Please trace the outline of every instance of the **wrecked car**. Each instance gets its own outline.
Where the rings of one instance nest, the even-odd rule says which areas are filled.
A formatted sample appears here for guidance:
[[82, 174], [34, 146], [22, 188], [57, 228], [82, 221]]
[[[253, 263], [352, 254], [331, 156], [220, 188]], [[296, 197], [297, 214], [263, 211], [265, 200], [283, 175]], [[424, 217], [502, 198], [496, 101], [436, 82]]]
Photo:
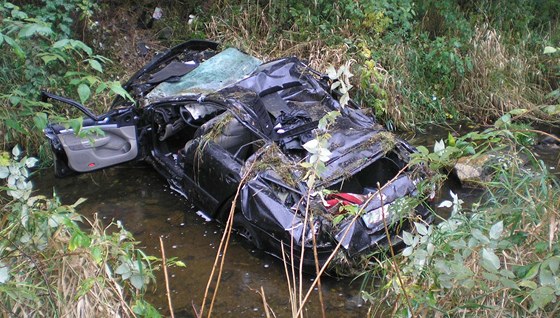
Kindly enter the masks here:
[[[421, 177], [408, 164], [410, 155], [414, 150], [409, 144], [383, 129], [372, 116], [367, 115], [351, 100], [344, 108], [339, 104], [340, 93], [331, 89], [332, 80], [293, 57], [263, 62], [234, 48], [219, 50], [217, 43], [205, 41], [188, 41], [157, 56], [122, 86], [134, 100], [117, 97], [108, 113], [97, 115], [78, 102], [43, 91], [43, 99], [53, 99], [76, 107], [85, 115], [82, 131], [93, 130], [88, 136], [77, 135], [72, 129], [58, 123], [50, 123], [45, 131], [53, 149], [55, 174], [60, 177], [78, 173], [85, 173], [136, 160], [148, 161], [169, 183], [174, 190], [191, 200], [211, 218], [225, 223], [235, 198], [234, 228], [255, 246], [281, 258], [283, 250], [307, 266], [315, 266], [314, 245], [319, 263], [324, 264], [336, 248], [332, 264], [349, 264], [363, 256], [400, 241], [395, 236], [410, 220], [429, 219], [428, 210], [423, 204], [418, 204], [416, 184]], [[319, 137], [328, 140], [329, 154], [314, 183], [308, 180], [314, 171], [309, 163], [313, 155], [303, 146]], [[319, 128], [321, 119], [334, 111], [338, 113], [328, 126]]]

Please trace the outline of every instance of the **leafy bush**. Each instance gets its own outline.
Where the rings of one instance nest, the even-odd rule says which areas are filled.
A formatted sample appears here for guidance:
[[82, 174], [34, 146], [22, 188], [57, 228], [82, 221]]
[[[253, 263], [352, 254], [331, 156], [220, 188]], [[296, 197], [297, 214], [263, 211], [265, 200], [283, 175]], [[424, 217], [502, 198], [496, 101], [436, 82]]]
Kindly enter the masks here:
[[[0, 22], [0, 57], [2, 66], [0, 70], [0, 86], [2, 93], [0, 97], [0, 114], [3, 145], [23, 144], [25, 148], [33, 152], [40, 150], [40, 155], [45, 158], [44, 139], [40, 137], [47, 122], [47, 115], [54, 112], [50, 104], [39, 102], [40, 90], [62, 91], [71, 97], [75, 97], [83, 103], [88, 102], [94, 94], [104, 93], [126, 95], [119, 82], [102, 80], [103, 64], [109, 62], [106, 58], [94, 54], [92, 49], [81, 41], [68, 38], [72, 20], [68, 11], [56, 11], [62, 8], [90, 10], [89, 1], [79, 1], [67, 3], [63, 5], [56, 2], [46, 1], [46, 6], [38, 11], [35, 7], [36, 15], [28, 14], [19, 7], [6, 1], [0, 9], [0, 14], [4, 17]], [[98, 105], [94, 108], [100, 110], [104, 105]], [[56, 29], [51, 23], [58, 22]]]
[[[467, 209], [459, 196], [452, 192], [452, 200], [441, 202], [439, 208], [450, 208], [451, 216], [434, 224], [416, 223], [413, 231], [403, 233], [401, 238], [405, 245], [402, 255], [389, 260], [378, 260], [388, 282], [376, 292], [377, 285], [369, 286], [365, 296], [371, 299], [384, 293], [387, 301], [400, 316], [431, 316], [435, 315], [452, 316], [557, 316], [560, 291], [560, 246], [556, 221], [560, 215], [560, 192], [556, 179], [548, 173], [546, 166], [535, 158], [523, 145], [529, 135], [526, 129], [512, 129], [511, 114], [505, 114], [494, 127], [482, 132], [472, 132], [460, 138], [449, 137], [448, 146], [438, 141], [432, 153], [422, 146], [414, 157], [413, 162], [422, 162], [434, 169], [453, 166], [454, 160], [465, 155], [484, 156], [488, 149], [500, 149], [519, 158], [522, 152], [527, 159], [525, 163], [516, 160], [498, 161], [492, 167], [493, 171], [491, 180], [481, 184], [485, 186], [486, 192], [480, 200]], [[440, 180], [441, 175], [435, 175], [436, 180]]]
[[84, 199], [70, 205], [61, 205], [58, 199], [32, 195], [32, 186], [28, 170], [37, 163], [37, 159], [23, 156], [18, 146], [12, 150], [12, 156], [5, 151], [0, 157], [0, 178], [8, 181], [2, 189], [7, 197], [3, 196], [5, 204], [0, 211], [0, 312], [9, 316], [57, 317], [62, 316], [111, 316], [132, 317], [136, 315], [148, 317], [159, 317], [158, 312], [141, 298], [148, 282], [154, 278], [149, 257], [136, 249], [131, 234], [118, 223], [105, 228], [96, 220], [90, 223], [91, 231], [85, 231], [79, 225], [83, 218], [76, 213], [76, 208]]

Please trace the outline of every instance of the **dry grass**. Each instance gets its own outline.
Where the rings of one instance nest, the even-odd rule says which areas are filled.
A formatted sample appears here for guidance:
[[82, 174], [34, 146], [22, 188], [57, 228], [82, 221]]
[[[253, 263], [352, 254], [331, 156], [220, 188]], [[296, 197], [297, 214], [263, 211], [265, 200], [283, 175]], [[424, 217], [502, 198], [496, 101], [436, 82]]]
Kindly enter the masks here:
[[[46, 249], [29, 254], [22, 252], [3, 259], [3, 261], [18, 265], [19, 271], [11, 271], [20, 273], [9, 280], [17, 282], [18, 287], [15, 292], [21, 296], [15, 300], [7, 296], [1, 297], [0, 316], [7, 317], [136, 317], [127, 303], [125, 292], [110, 270], [102, 263], [96, 263], [90, 249], [80, 248], [68, 253], [70, 237], [66, 231], [60, 230], [51, 237]], [[95, 221], [92, 225], [92, 233], [97, 236], [104, 232], [99, 221]], [[107, 255], [111, 246], [100, 241], [98, 246], [103, 250], [103, 255]]]
[[514, 109], [521, 108], [531, 111], [533, 116], [543, 116], [538, 110], [538, 106], [544, 103], [544, 96], [548, 93], [537, 85], [533, 79], [542, 76], [537, 67], [538, 62], [535, 57], [524, 56], [520, 51], [508, 47], [496, 30], [484, 25], [477, 28], [471, 41], [472, 49], [468, 54], [473, 63], [473, 71], [466, 74], [460, 85], [458, 95], [462, 97], [457, 103], [458, 110], [482, 122], [487, 123]]
[[265, 6], [257, 6], [258, 10], [251, 10], [256, 7], [249, 6], [235, 16], [230, 16], [236, 12], [225, 5], [218, 15], [213, 15], [210, 22], [205, 24], [205, 31], [209, 38], [225, 45], [240, 48], [246, 52], [265, 61], [287, 56], [296, 56], [309, 62], [309, 66], [323, 72], [330, 65], [342, 65], [348, 58], [348, 48], [345, 44], [338, 47], [329, 46], [321, 39], [309, 39], [305, 41], [297, 39], [299, 31], [295, 25], [288, 29], [274, 32], [272, 26], [275, 22], [271, 21], [271, 15], [267, 13], [275, 8], [272, 2]]

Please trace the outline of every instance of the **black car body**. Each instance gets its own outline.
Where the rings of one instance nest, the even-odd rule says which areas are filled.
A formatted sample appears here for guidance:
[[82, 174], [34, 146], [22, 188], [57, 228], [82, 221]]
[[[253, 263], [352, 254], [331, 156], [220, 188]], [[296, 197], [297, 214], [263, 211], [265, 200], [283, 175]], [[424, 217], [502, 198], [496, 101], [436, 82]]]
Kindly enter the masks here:
[[[157, 57], [138, 72], [124, 86], [136, 103], [118, 97], [108, 113], [97, 116], [78, 103], [46, 92], [44, 96], [76, 106], [87, 116], [83, 123], [83, 130], [93, 129], [104, 132], [81, 137], [62, 125], [50, 124], [45, 131], [54, 151], [56, 176], [93, 171], [133, 160], [149, 161], [173, 188], [190, 199], [211, 217], [223, 221], [229, 214], [229, 207], [240, 188], [233, 225], [258, 247], [281, 257], [282, 244], [298, 258], [304, 246], [303, 265], [314, 265], [313, 244], [317, 247], [319, 263], [324, 263], [339, 243], [341, 247], [332, 264], [347, 264], [388, 244], [387, 233], [395, 234], [404, 220], [428, 218], [427, 209], [421, 204], [410, 207], [405, 214], [394, 206], [417, 197], [416, 183], [419, 178], [407, 164], [412, 147], [385, 130], [351, 102], [345, 107], [341, 107], [338, 100], [340, 94], [331, 90], [328, 77], [316, 72], [294, 57], [283, 58], [266, 63], [232, 48], [220, 52], [216, 43], [204, 41], [188, 41]], [[328, 128], [330, 157], [325, 163], [325, 168], [311, 190], [303, 178], [310, 172], [300, 164], [309, 160], [310, 155], [302, 146], [319, 135], [318, 121], [330, 111], [340, 111], [339, 115]], [[354, 217], [347, 207], [354, 207], [360, 214]]]

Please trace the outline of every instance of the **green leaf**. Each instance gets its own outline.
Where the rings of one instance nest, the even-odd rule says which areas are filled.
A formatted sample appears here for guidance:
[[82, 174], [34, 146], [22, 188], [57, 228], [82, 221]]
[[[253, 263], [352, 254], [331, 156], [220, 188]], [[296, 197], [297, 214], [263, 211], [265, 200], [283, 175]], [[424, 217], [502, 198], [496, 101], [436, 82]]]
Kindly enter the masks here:
[[33, 120], [36, 128], [40, 129], [38, 130], [42, 130], [47, 127], [48, 122], [47, 115], [46, 113], [39, 112], [34, 115]]
[[419, 153], [423, 155], [427, 155], [429, 154], [429, 150], [424, 146], [419, 146], [416, 148]]
[[413, 252], [414, 248], [411, 246], [407, 246], [402, 252], [402, 256], [406, 257], [410, 256]]
[[508, 113], [514, 116], [522, 115], [523, 114], [528, 112], [528, 110], [526, 109], [514, 109], [508, 112]]
[[77, 300], [89, 292], [96, 282], [97, 278], [95, 277], [91, 277], [82, 281], [79, 287], [75, 297], [75, 300]]
[[549, 246], [548, 242], [539, 241], [541, 242], [536, 242], [534, 246], [534, 249], [536, 253], [544, 253], [548, 250], [548, 246]]
[[91, 93], [90, 88], [88, 85], [82, 83], [82, 84], [79, 85], [77, 90], [80, 98], [81, 103], [84, 104], [89, 98]]
[[334, 80], [338, 78], [336, 69], [335, 68], [333, 65], [329, 65], [327, 68], [326, 72], [328, 77], [332, 80]]
[[478, 229], [473, 229], [472, 231], [471, 229], [471, 234], [475, 239], [484, 244], [488, 244], [490, 242], [488, 238]]
[[159, 312], [150, 304], [141, 299], [137, 299], [135, 304], [132, 308], [134, 313], [141, 317], [150, 318], [161, 318], [161, 316]]
[[474, 155], [476, 154], [476, 152], [473, 146], [468, 146], [464, 148], [464, 152], [465, 154]]
[[68, 121], [70, 122], [68, 122], [71, 128], [72, 129], [73, 129], [74, 134], [78, 134], [81, 130], [83, 121], [83, 118], [81, 117], [77, 117], [79, 118], [75, 118]]
[[550, 46], [546, 46], [544, 49], [543, 53], [546, 54], [552, 54], [557, 52], [559, 50], [555, 48]]
[[418, 222], [414, 222], [415, 227], [417, 231], [420, 235], [426, 235], [428, 234], [428, 230], [426, 226], [423, 224]]
[[103, 256], [101, 248], [98, 246], [94, 246], [89, 250], [91, 250], [91, 254], [94, 260], [97, 264], [101, 264], [103, 261]]
[[12, 155], [16, 158], [18, 158], [21, 154], [22, 153], [20, 148], [19, 145], [16, 145], [12, 150]]
[[538, 263], [531, 267], [531, 268], [525, 275], [523, 278], [527, 280], [529, 279], [533, 279], [537, 275], [539, 271], [540, 265], [539, 263]]
[[21, 133], [26, 133], [25, 129], [23, 129], [19, 123], [19, 122], [11, 118], [7, 118], [4, 122], [5, 125], [12, 129], [16, 130]]
[[25, 159], [25, 165], [27, 168], [31, 168], [35, 166], [38, 161], [38, 159], [33, 157], [32, 157]]
[[545, 267], [541, 267], [539, 278], [540, 285], [545, 286], [554, 286], [556, 282], [554, 276], [550, 270]]
[[23, 38], [27, 38], [32, 36], [36, 34], [48, 35], [53, 33], [52, 29], [48, 26], [35, 23], [31, 23], [33, 24], [28, 24], [21, 28], [19, 34], [18, 32], [18, 37]]
[[510, 124], [511, 124], [511, 114], [507, 113], [509, 114], [505, 114], [498, 119], [495, 124], [496, 127], [498, 128], [502, 128]]
[[134, 102], [133, 98], [129, 95], [127, 91], [123, 89], [119, 81], [113, 81], [108, 83], [111, 91], [120, 96]]
[[548, 261], [549, 266], [552, 272], [553, 273], [557, 275], [558, 275], [558, 271], [560, 263], [560, 256], [552, 256]]
[[408, 246], [412, 245], [414, 240], [412, 234], [406, 231], [403, 231], [403, 233], [402, 238], [404, 243]]
[[108, 86], [107, 85], [105, 82], [101, 82], [97, 87], [95, 91], [95, 94], [98, 94], [105, 90]]
[[501, 236], [503, 231], [503, 221], [499, 221], [491, 227], [489, 234], [490, 238], [494, 240], [498, 240]]
[[533, 306], [531, 306], [530, 311], [533, 312], [537, 310], [538, 309], [544, 309], [545, 306], [555, 300], [554, 289], [548, 286], [545, 286], [535, 289], [531, 295], [531, 298], [533, 302]]
[[89, 59], [89, 64], [92, 68], [101, 73], [103, 72], [103, 70], [102, 66], [97, 60], [93, 59]]
[[500, 278], [500, 283], [506, 288], [519, 290], [520, 289], [516, 282], [510, 279], [508, 279], [504, 277]]
[[6, 43], [11, 46], [15, 53], [18, 58], [24, 59], [26, 55], [22, 48], [10, 37], [6, 35], [3, 36], [3, 37]]
[[455, 138], [451, 133], [450, 131], [448, 134], [448, 145], [451, 146], [455, 146], [456, 144], [456, 140]]
[[66, 59], [61, 55], [56, 53], [48, 54], [50, 53], [46, 53], [41, 55], [40, 56], [44, 63], [46, 65], [51, 62], [57, 60], [61, 61], [62, 63], [66, 63]]
[[4, 166], [0, 166], [0, 179], [4, 179], [8, 177], [10, 173], [8, 168]]
[[145, 283], [143, 275], [139, 274], [132, 274], [129, 279], [131, 284], [137, 289], [139, 290], [142, 289]]
[[21, 97], [16, 95], [13, 95], [9, 97], [9, 100], [12, 105], [13, 106], [17, 106], [21, 101]]
[[116, 268], [115, 273], [122, 276], [123, 279], [127, 279], [132, 275], [131, 272], [131, 268], [129, 263], [127, 262], [123, 262]]
[[78, 247], [87, 248], [91, 246], [91, 238], [86, 234], [80, 231], [81, 232], [76, 232], [74, 236], [76, 237], [76, 247]]
[[9, 280], [10, 276], [9, 271], [9, 267], [3, 263], [1, 261], [0, 263], [0, 284], [4, 284], [5, 283]]
[[487, 262], [496, 270], [498, 270], [500, 267], [501, 263], [499, 259], [496, 255], [493, 250], [485, 248], [483, 248], [482, 252], [482, 256], [483, 260]]
[[339, 224], [345, 217], [345, 215], [341, 214], [336, 216], [335, 216], [332, 221], [333, 226], [335, 226]]
[[535, 289], [539, 286], [533, 281], [529, 280], [522, 280], [519, 284], [519, 286], [524, 287], [526, 287], [534, 290]]
[[93, 53], [91, 48], [81, 41], [69, 39], [64, 39], [58, 41], [53, 44], [52, 48], [66, 49], [70, 48], [76, 51], [80, 50], [83, 51], [89, 56]]
[[501, 278], [495, 274], [486, 272], [483, 272], [482, 275], [485, 279], [489, 281], [494, 282], [498, 281]]

